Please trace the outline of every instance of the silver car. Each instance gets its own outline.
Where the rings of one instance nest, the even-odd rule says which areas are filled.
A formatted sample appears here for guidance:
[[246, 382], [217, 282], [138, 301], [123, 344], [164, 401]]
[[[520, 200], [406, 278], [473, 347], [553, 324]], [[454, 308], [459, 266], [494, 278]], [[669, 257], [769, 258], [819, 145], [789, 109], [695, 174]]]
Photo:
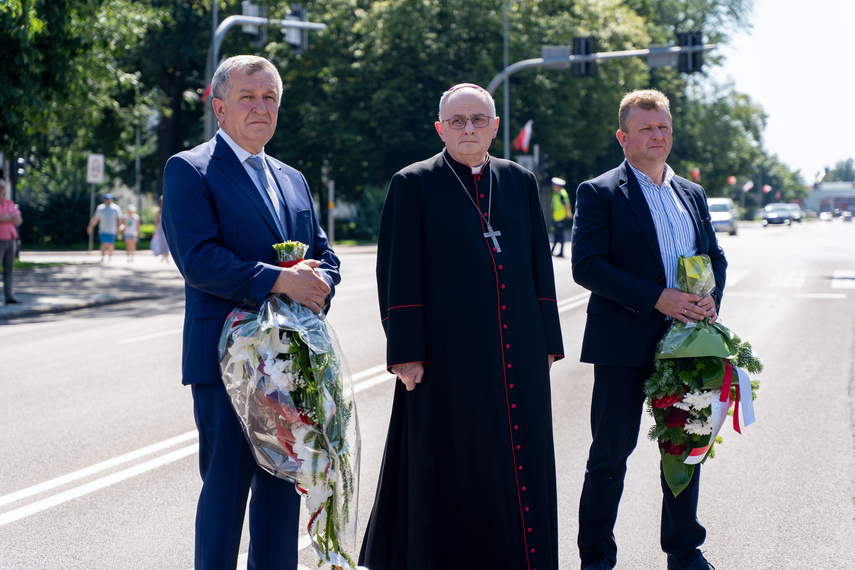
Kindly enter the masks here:
[[733, 202], [730, 198], [714, 198], [707, 199], [712, 225], [715, 231], [723, 232], [725, 231], [732, 235], [737, 235], [738, 217], [738, 212]]

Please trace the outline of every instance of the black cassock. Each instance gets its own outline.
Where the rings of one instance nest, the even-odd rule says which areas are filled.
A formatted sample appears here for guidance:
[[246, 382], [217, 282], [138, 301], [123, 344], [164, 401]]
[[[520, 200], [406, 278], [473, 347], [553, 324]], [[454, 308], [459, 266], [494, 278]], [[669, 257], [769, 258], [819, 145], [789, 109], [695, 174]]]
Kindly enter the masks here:
[[[563, 356], [551, 253], [534, 175], [511, 161], [491, 158], [480, 175], [443, 153], [405, 168], [392, 178], [383, 212], [378, 245], [377, 273], [381, 314], [387, 337], [387, 366], [417, 361], [426, 363], [423, 381], [410, 393], [397, 381], [389, 430], [375, 501], [359, 561], [370, 570], [447, 570], [477, 568], [517, 570], [558, 570], [557, 501], [548, 355]], [[485, 236], [488, 212], [492, 228], [499, 233], [499, 252]]]

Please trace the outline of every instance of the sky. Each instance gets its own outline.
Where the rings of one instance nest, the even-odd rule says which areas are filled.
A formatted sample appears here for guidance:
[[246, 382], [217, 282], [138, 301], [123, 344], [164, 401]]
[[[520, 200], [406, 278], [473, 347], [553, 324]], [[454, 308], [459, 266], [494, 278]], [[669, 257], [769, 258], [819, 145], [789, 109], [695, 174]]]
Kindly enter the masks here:
[[800, 170], [806, 183], [812, 183], [824, 167], [834, 168], [837, 163], [855, 157], [855, 30], [855, 0], [755, 0], [752, 30], [735, 35], [728, 46], [716, 48], [727, 58], [722, 67], [711, 74], [718, 80], [732, 80], [736, 91], [749, 95], [753, 102], [760, 105], [768, 116], [763, 142], [764, 148], [793, 170]]

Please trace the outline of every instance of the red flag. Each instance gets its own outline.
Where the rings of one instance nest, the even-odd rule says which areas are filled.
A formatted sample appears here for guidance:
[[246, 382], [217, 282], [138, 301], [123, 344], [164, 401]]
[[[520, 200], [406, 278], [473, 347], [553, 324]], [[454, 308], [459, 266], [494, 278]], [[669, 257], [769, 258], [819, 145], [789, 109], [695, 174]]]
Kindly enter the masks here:
[[700, 179], [700, 172], [698, 167], [694, 167], [691, 172], [691, 175], [692, 179], [695, 183], [699, 183]]
[[202, 96], [202, 102], [204, 103], [206, 100], [211, 94], [212, 86], [209, 84], [205, 90]]
[[768, 194], [772, 189], [773, 188], [769, 185], [763, 185], [762, 189], [763, 193], [764, 193]]
[[523, 128], [514, 140], [513, 145], [514, 149], [521, 150], [525, 153], [528, 153], [532, 130], [533, 120], [528, 120]]

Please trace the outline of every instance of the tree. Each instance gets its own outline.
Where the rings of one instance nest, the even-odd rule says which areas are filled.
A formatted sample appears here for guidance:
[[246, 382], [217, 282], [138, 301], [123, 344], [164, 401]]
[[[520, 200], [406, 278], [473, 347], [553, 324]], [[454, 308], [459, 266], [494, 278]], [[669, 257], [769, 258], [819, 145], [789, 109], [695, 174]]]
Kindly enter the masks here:
[[838, 181], [844, 181], [846, 182], [855, 181], [855, 160], [851, 158], [844, 161], [838, 161], [834, 169], [829, 170], [823, 180], [827, 182]]

